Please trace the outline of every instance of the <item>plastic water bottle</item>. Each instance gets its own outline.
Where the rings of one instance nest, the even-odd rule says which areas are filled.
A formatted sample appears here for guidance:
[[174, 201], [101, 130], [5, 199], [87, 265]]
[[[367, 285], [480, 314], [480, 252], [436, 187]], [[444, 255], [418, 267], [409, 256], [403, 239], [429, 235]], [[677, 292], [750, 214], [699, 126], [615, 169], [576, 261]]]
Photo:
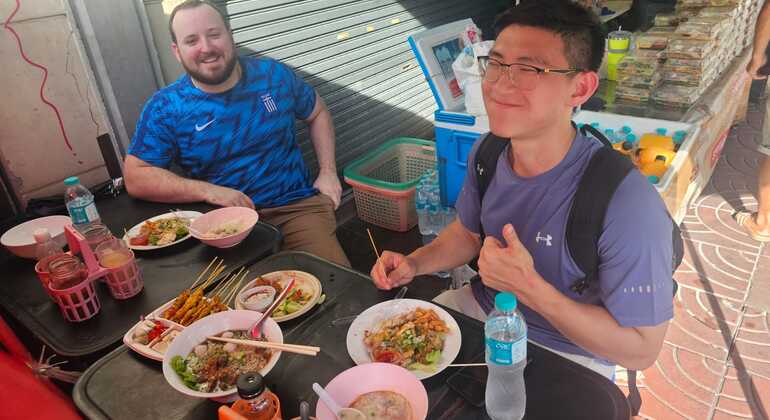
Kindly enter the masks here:
[[519, 420], [524, 416], [526, 405], [526, 393], [523, 375], [526, 364], [527, 334], [527, 328], [525, 320], [517, 309], [517, 298], [511, 293], [501, 292], [496, 295], [495, 302], [495, 308], [485, 322], [486, 361], [488, 368], [488, 376], [485, 397], [486, 409], [487, 413], [492, 420]]
[[93, 194], [81, 184], [78, 177], [68, 177], [64, 182], [66, 189], [64, 196], [64, 200], [73, 225], [78, 230], [83, 232], [93, 223], [101, 221], [94, 200]]
[[50, 262], [63, 253], [62, 248], [57, 245], [46, 228], [38, 228], [33, 233], [33, 237], [36, 243], [35, 256], [38, 263], [36, 266], [36, 270], [40, 269], [40, 272], [48, 272]]
[[456, 210], [451, 207], [447, 206], [442, 208], [442, 211], [443, 227], [442, 229], [448, 226], [450, 224], [455, 220], [456, 216]]
[[632, 128], [631, 130], [630, 126], [624, 125], [621, 129], [622, 133], [626, 134], [627, 135], [632, 133]]
[[425, 183], [421, 181], [418, 184], [416, 188], [415, 201], [416, 210], [418, 218], [418, 227], [421, 235], [427, 235], [431, 234], [428, 217], [428, 201]]
[[432, 235], [437, 236], [442, 228], [442, 219], [443, 217], [439, 207], [431, 201], [428, 206], [428, 235]]
[[613, 144], [618, 143], [621, 139], [618, 137], [613, 129], [605, 129], [604, 133], [606, 138]]
[[62, 248], [57, 245], [53, 240], [47, 228], [38, 228], [33, 233], [33, 237], [36, 243], [36, 259], [39, 261], [51, 256], [53, 256], [62, 253]]

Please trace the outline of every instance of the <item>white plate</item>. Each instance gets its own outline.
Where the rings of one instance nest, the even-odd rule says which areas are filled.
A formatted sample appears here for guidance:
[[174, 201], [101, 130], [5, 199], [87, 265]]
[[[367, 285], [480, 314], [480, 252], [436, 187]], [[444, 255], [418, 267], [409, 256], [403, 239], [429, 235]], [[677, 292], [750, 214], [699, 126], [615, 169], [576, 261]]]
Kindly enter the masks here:
[[[141, 355], [154, 360], [159, 361], [163, 361], [163, 354], [148, 346], [137, 342], [133, 338], [133, 333], [136, 327], [143, 321], [139, 321], [130, 329], [126, 333], [123, 338], [123, 341], [125, 345]], [[180, 325], [170, 321], [163, 319], [156, 318], [160, 323], [167, 327], [180, 330], [184, 328]], [[145, 318], [148, 320], [154, 320], [150, 318]]]
[[[277, 322], [284, 322], [301, 316], [313, 308], [318, 302], [321, 297], [322, 291], [322, 286], [320, 280], [312, 274], [306, 272], [293, 270], [283, 270], [269, 273], [259, 276], [272, 281], [277, 280], [281, 286], [285, 287], [291, 277], [295, 277], [295, 288], [299, 287], [303, 292], [311, 294], [311, 297], [303, 307], [296, 311], [290, 314], [278, 317], [270, 317]], [[235, 308], [241, 310], [246, 308], [238, 301], [237, 297], [243, 292], [254, 287], [256, 283], [256, 278], [241, 288], [236, 297]]]
[[[163, 354], [142, 344], [138, 343], [133, 340], [133, 331], [138, 326], [141, 321], [140, 321], [127, 331], [123, 338], [123, 342], [128, 347], [140, 354], [151, 359], [161, 361], [163, 360]], [[163, 313], [166, 309], [170, 307], [176, 299], [176, 297], [159, 307], [146, 316], [145, 319], [150, 320], [157, 320], [167, 326], [182, 330], [186, 328], [180, 324], [164, 318]], [[212, 313], [206, 317], [213, 315]], [[229, 307], [227, 311], [231, 310]], [[200, 319], [205, 319], [205, 317]]]
[[439, 373], [452, 363], [459, 353], [462, 341], [459, 326], [450, 314], [435, 304], [425, 301], [413, 299], [397, 299], [382, 302], [369, 308], [360, 314], [352, 323], [347, 334], [346, 343], [348, 352], [353, 361], [358, 365], [373, 362], [368, 349], [364, 343], [365, 331], [377, 329], [381, 322], [399, 315], [419, 308], [426, 309], [433, 309], [436, 313], [446, 324], [449, 330], [445, 338], [444, 348], [435, 371], [429, 372], [416, 370], [410, 371], [419, 379], [426, 379]]
[[196, 211], [177, 211], [163, 214], [147, 219], [135, 225], [123, 236], [123, 240], [125, 240], [129, 248], [135, 250], [152, 250], [159, 249], [175, 245], [190, 239], [192, 236], [188, 231], [188, 235], [182, 238], [168, 244], [157, 246], [145, 245], [147, 246], [138, 246], [130, 244], [130, 238], [131, 238], [139, 234], [141, 226], [147, 221], [155, 221], [163, 219], [178, 217], [188, 218], [191, 221], [203, 214]]

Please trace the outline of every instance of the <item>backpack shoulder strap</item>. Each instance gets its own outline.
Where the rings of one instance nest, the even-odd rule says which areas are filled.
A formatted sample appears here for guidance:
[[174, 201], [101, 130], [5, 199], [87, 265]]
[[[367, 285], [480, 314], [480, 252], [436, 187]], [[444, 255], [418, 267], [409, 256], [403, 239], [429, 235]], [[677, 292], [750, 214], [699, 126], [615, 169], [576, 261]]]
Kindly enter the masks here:
[[[479, 195], [479, 203], [483, 202], [483, 198], [495, 174], [498, 160], [500, 155], [509, 143], [507, 139], [495, 135], [490, 132], [483, 138], [476, 152], [473, 163], [477, 178]], [[485, 235], [483, 230], [483, 226], [480, 226], [480, 235], [483, 242]]]
[[601, 235], [605, 216], [610, 200], [622, 181], [634, 167], [630, 160], [608, 147], [602, 147], [592, 156], [586, 169], [579, 182], [568, 218], [566, 230], [566, 240], [570, 254], [577, 265], [586, 276], [571, 287], [576, 293], [581, 293], [595, 281], [598, 273], [599, 258], [598, 253], [598, 242]]

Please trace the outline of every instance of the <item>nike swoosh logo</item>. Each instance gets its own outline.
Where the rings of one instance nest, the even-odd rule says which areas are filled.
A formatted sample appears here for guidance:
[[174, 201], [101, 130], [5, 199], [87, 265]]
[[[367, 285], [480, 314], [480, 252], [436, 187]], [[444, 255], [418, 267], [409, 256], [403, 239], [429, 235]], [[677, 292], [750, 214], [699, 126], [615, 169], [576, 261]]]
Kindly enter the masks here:
[[199, 132], [203, 130], [215, 121], [215, 119], [212, 119], [212, 120], [201, 126], [200, 127], [197, 123], [195, 126], [195, 130]]

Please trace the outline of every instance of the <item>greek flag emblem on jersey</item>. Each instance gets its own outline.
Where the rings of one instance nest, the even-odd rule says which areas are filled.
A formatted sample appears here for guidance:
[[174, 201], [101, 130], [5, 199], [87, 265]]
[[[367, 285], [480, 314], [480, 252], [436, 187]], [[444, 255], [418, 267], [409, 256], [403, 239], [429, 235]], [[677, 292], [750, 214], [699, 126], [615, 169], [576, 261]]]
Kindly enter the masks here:
[[263, 94], [265, 95], [261, 95], [261, 99], [267, 111], [270, 113], [277, 111], [277, 106], [274, 100], [270, 94]]

